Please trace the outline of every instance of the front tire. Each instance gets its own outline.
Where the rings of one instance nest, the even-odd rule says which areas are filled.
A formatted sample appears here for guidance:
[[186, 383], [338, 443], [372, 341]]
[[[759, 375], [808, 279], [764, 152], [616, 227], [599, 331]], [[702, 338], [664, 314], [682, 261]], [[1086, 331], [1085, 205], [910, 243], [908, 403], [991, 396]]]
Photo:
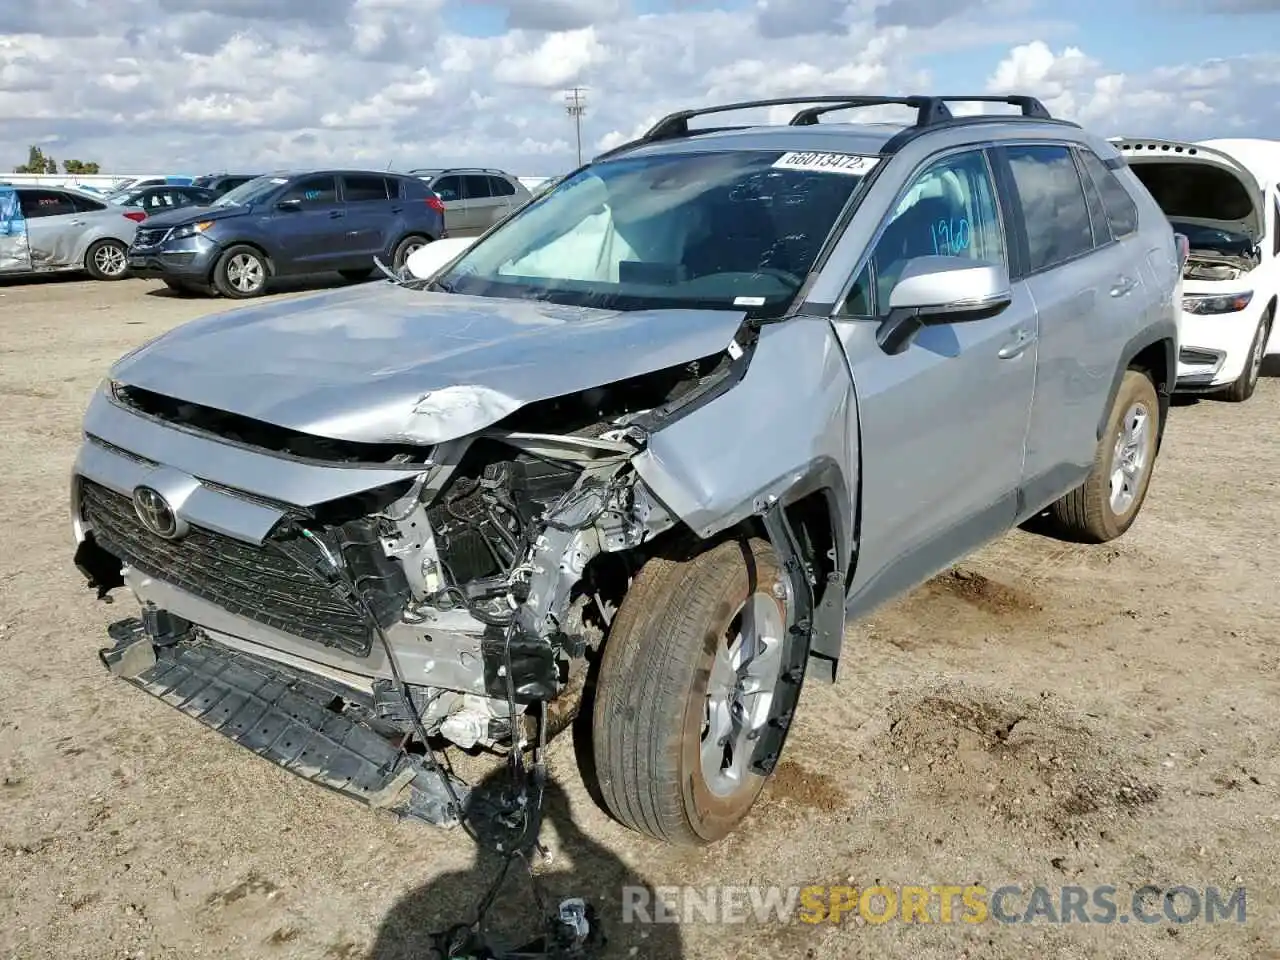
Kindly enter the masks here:
[[229, 247], [219, 258], [213, 270], [213, 284], [218, 293], [231, 299], [245, 299], [260, 296], [265, 292], [269, 269], [264, 255], [254, 248], [243, 245]]
[[751, 747], [767, 723], [770, 706], [781, 685], [788, 612], [786, 577], [771, 545], [760, 539], [726, 541], [689, 560], [650, 559], [635, 578], [615, 618], [600, 664], [592, 723], [594, 755], [601, 794], [611, 813], [626, 826], [660, 840], [678, 845], [703, 845], [723, 838], [748, 815], [767, 778], [750, 768]]
[[1160, 409], [1154, 383], [1140, 370], [1126, 370], [1104, 433], [1098, 445], [1092, 470], [1082, 485], [1051, 505], [1050, 512], [1057, 526], [1070, 539], [1088, 543], [1104, 543], [1123, 535], [1134, 522], [1145, 500], [1156, 456], [1160, 422]]
[[124, 278], [128, 273], [127, 252], [126, 246], [116, 239], [105, 238], [96, 241], [89, 246], [85, 255], [85, 269], [93, 279], [103, 281], [116, 281]]
[[1236, 403], [1245, 402], [1253, 396], [1259, 379], [1265, 356], [1272, 318], [1272, 310], [1268, 309], [1260, 321], [1250, 348], [1249, 358], [1239, 378], [1220, 394], [1223, 400]]

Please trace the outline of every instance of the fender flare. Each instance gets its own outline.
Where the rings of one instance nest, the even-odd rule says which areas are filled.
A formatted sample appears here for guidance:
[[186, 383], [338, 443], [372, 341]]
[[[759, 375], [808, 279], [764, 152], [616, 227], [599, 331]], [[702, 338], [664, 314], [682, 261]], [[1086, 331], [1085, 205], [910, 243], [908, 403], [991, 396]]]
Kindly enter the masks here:
[[1100, 442], [1106, 432], [1106, 428], [1125, 373], [1139, 354], [1155, 345], [1163, 345], [1165, 356], [1168, 383], [1155, 383], [1160, 408], [1160, 418], [1157, 443], [1162, 440], [1177, 374], [1178, 329], [1176, 323], [1171, 319], [1151, 327], [1147, 327], [1126, 342], [1120, 351], [1121, 359], [1114, 371], [1106, 402], [1101, 412], [1096, 429], [1096, 439]]

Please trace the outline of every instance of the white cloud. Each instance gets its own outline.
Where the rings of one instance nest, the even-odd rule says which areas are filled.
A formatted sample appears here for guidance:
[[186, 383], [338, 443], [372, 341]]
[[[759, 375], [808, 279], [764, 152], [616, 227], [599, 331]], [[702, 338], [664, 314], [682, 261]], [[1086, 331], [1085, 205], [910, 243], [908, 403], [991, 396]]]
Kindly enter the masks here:
[[[634, 0], [471, 0], [464, 8], [499, 15], [507, 29], [496, 36], [463, 36], [446, 28], [465, 5], [429, 0], [129, 0], [92, 4], [78, 0], [0, 3], [0, 142], [11, 155], [0, 155], [0, 170], [25, 159], [27, 144], [41, 144], [58, 159], [96, 160], [112, 171], [162, 166], [175, 171], [291, 167], [332, 162], [408, 167], [460, 163], [502, 166], [528, 175], [562, 172], [574, 162], [574, 133], [561, 88], [579, 84], [589, 89], [583, 148], [593, 153], [632, 138], [670, 111], [704, 103], [811, 93], [923, 92], [980, 83], [955, 81], [955, 65], [968, 56], [971, 78], [987, 77], [991, 91], [1036, 93], [1056, 112], [1107, 133], [1136, 132], [1168, 136], [1273, 135], [1280, 124], [1280, 56], [1271, 52], [1200, 62], [1169, 57], [1164, 68], [1135, 72], [1092, 55], [1087, 34], [1037, 11], [1070, 11], [1028, 0], [756, 0], [729, 11], [713, 0], [668, 0], [667, 13], [640, 13]], [[784, 121], [790, 110], [737, 115], [725, 122]], [[1258, 4], [1264, 0], [1218, 0], [1221, 10]], [[889, 112], [866, 112], [864, 119], [888, 119]]]

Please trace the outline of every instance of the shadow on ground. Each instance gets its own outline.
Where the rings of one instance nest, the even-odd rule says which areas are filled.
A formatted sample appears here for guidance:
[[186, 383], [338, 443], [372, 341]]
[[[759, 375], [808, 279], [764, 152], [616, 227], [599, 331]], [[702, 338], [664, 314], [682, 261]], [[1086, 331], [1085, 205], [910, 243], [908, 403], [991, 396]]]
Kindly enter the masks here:
[[[555, 861], [545, 867], [534, 857], [537, 890], [522, 859], [512, 859], [480, 928], [493, 954], [459, 950], [454, 956], [477, 957], [503, 957], [501, 950], [513, 951], [528, 946], [546, 930], [546, 921], [566, 898], [585, 898], [596, 914], [594, 928], [603, 934], [606, 942], [576, 956], [605, 959], [639, 957], [649, 960], [680, 960], [685, 957], [678, 925], [624, 923], [623, 897], [634, 903], [652, 903], [653, 891], [643, 879], [615, 855], [581, 831], [575, 824], [568, 795], [559, 783], [549, 778], [544, 793], [542, 838], [551, 846], [546, 827], [555, 832]], [[510, 783], [505, 766], [478, 783], [467, 806], [485, 847], [478, 847], [475, 862], [469, 870], [445, 874], [410, 893], [394, 905], [382, 922], [368, 960], [444, 960], [450, 954], [439, 952], [433, 935], [476, 920], [477, 910], [503, 871], [504, 856], [492, 850], [491, 801]], [[534, 951], [516, 956], [543, 956]]]

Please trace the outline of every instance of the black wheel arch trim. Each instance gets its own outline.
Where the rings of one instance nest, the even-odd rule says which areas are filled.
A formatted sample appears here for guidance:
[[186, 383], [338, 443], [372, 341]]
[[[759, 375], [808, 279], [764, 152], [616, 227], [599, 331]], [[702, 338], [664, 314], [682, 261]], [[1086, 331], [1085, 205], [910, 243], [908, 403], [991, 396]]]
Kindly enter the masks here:
[[1159, 402], [1160, 419], [1157, 434], [1157, 450], [1162, 440], [1177, 374], [1177, 354], [1178, 332], [1176, 323], [1171, 319], [1157, 325], [1147, 327], [1130, 339], [1121, 350], [1121, 359], [1114, 372], [1106, 403], [1101, 412], [1096, 431], [1096, 437], [1100, 442], [1106, 432], [1106, 428], [1125, 373], [1131, 368], [1134, 361], [1141, 353], [1154, 346], [1161, 345], [1165, 356], [1165, 383], [1155, 382], [1155, 386]]

